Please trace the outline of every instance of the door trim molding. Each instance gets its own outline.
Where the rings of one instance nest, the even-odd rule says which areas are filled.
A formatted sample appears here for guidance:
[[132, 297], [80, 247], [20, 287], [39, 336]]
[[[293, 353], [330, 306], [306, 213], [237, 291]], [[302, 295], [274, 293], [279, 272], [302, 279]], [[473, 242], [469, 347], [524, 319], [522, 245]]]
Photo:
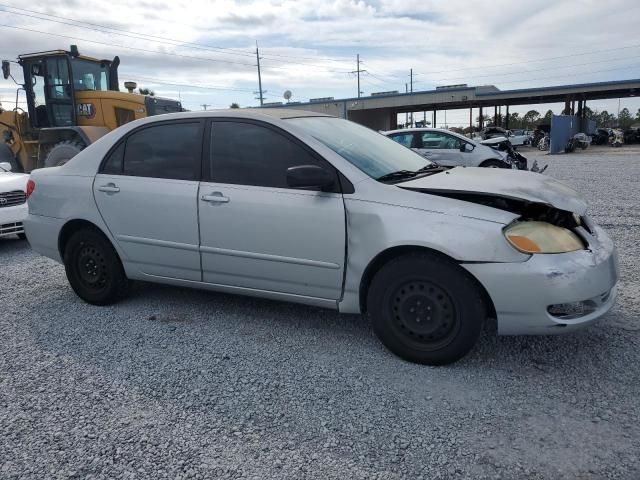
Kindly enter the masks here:
[[310, 266], [321, 268], [334, 269], [339, 269], [342, 267], [335, 263], [312, 260], [300, 258], [290, 257], [268, 254], [257, 253], [205, 246], [200, 246], [200, 252], [205, 253], [216, 254], [230, 256], [278, 262]]
[[199, 249], [198, 245], [186, 244], [185, 243], [162, 240], [134, 236], [124, 235], [116, 235], [117, 239], [123, 242], [134, 243], [146, 245], [150, 245], [184, 250], [195, 251], [197, 252]]

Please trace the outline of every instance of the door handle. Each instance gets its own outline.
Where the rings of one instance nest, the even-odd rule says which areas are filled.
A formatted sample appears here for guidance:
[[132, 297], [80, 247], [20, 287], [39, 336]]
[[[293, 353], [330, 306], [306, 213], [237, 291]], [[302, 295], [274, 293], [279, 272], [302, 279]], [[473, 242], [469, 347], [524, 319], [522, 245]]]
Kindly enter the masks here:
[[114, 184], [112, 183], [108, 183], [110, 184], [103, 185], [99, 187], [98, 188], [99, 191], [110, 193], [118, 193], [121, 189]]
[[220, 192], [212, 192], [211, 194], [207, 195], [203, 195], [201, 196], [201, 200], [211, 203], [227, 203], [231, 200], [229, 198], [225, 196]]

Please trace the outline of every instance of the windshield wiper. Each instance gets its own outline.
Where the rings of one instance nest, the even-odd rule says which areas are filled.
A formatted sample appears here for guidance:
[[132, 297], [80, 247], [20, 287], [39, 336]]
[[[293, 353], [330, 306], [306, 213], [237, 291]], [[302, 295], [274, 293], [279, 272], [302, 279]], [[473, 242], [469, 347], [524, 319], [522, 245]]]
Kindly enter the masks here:
[[410, 178], [415, 176], [419, 173], [415, 171], [405, 170], [397, 170], [399, 171], [390, 172], [375, 179], [381, 182], [406, 178]]
[[447, 167], [444, 167], [434, 162], [429, 164], [428, 164], [423, 167], [419, 169], [418, 169], [416, 173], [421, 173], [427, 171], [439, 169], [444, 169]]

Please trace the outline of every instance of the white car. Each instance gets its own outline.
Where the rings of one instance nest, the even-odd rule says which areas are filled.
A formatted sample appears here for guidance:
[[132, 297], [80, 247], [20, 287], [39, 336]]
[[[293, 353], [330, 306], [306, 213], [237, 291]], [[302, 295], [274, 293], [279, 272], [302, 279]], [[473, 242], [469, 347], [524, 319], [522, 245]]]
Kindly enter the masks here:
[[506, 152], [502, 152], [481, 144], [464, 136], [448, 130], [432, 128], [411, 128], [382, 132], [396, 142], [417, 152], [426, 158], [443, 166], [457, 166], [503, 168], [512, 168], [513, 163]]
[[440, 167], [374, 131], [344, 119], [292, 109], [231, 110], [188, 112], [150, 117], [125, 124], [88, 147], [63, 166], [35, 170], [31, 173], [26, 231], [33, 249], [64, 264], [71, 287], [86, 302], [101, 305], [115, 302], [126, 293], [129, 279], [271, 298], [367, 315], [378, 338], [392, 351], [410, 361], [436, 365], [458, 360], [474, 346], [486, 318], [497, 318], [499, 334], [549, 334], [571, 331], [594, 322], [608, 311], [615, 301], [618, 275], [615, 248], [607, 234], [586, 216], [586, 204], [573, 189], [547, 176], [516, 170]]
[[513, 146], [521, 146], [530, 144], [531, 140], [531, 136], [527, 134], [526, 130], [518, 129], [513, 130], [509, 130], [508, 135], [509, 140]]
[[11, 172], [11, 165], [5, 161], [0, 164], [0, 238], [3, 237], [16, 235], [23, 239], [25, 238], [23, 223], [28, 214], [28, 210], [26, 200], [27, 195], [26, 191], [29, 175], [20, 173], [15, 173]]

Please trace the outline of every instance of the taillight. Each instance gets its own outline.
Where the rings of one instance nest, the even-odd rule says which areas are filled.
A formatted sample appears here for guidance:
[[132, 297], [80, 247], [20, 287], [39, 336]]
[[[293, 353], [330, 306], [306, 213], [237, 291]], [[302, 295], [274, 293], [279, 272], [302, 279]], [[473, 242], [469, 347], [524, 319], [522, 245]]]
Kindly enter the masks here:
[[29, 179], [26, 186], [26, 198], [28, 199], [31, 195], [35, 189], [35, 182], [31, 179]]

